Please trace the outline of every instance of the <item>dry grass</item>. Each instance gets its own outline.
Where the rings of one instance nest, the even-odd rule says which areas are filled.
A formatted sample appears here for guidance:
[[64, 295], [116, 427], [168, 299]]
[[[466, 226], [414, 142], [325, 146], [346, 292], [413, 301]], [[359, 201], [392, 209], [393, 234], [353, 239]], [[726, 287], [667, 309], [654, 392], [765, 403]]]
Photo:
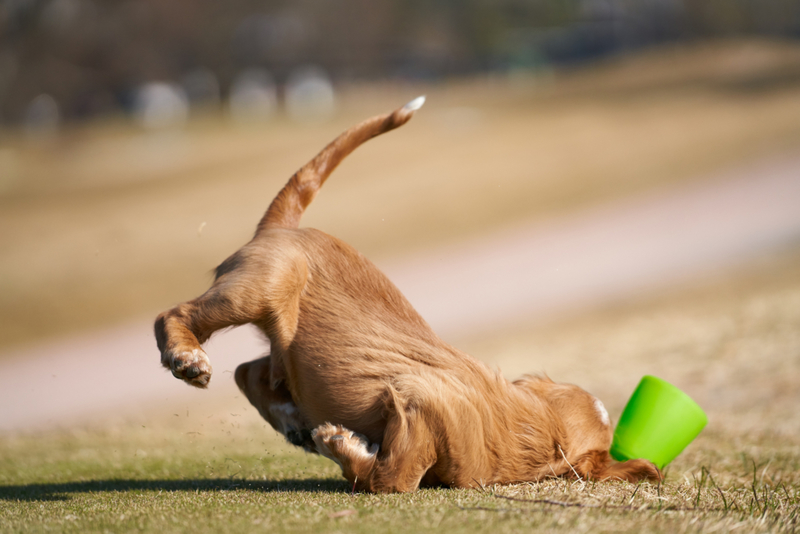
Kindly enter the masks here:
[[477, 532], [512, 532], [530, 528], [569, 532], [697, 532], [742, 529], [748, 532], [794, 532], [798, 527], [800, 504], [800, 452], [795, 440], [778, 437], [758, 437], [707, 431], [669, 467], [663, 486], [584, 482], [555, 479], [539, 483], [489, 487], [478, 490], [423, 490], [407, 495], [352, 494], [333, 463], [295, 450], [277, 440], [251, 413], [190, 414], [171, 423], [151, 421], [145, 426], [131, 422], [117, 426], [0, 439], [0, 523], [4, 532], [57, 530], [67, 532], [138, 531], [179, 532], [249, 532], [266, 529], [277, 532], [378, 531], [405, 532], [438, 531]]
[[[204, 426], [181, 424], [153, 429], [130, 424], [120, 427], [0, 439], [0, 523], [4, 532], [30, 532], [52, 530], [67, 532], [149, 531], [154, 532], [321, 532], [338, 531], [359, 532], [513, 532], [532, 528], [561, 532], [709, 532], [742, 529], [748, 532], [795, 532], [798, 526], [800, 505], [800, 453], [795, 441], [777, 437], [762, 439], [706, 431], [691, 449], [671, 465], [664, 485], [589, 482], [554, 479], [539, 483], [488, 487], [481, 490], [424, 490], [404, 495], [352, 494], [332, 462], [286, 448], [256, 423], [240, 424], [224, 417], [204, 419]], [[185, 430], [202, 427], [202, 432]]]
[[217, 117], [199, 118], [183, 131], [146, 133], [118, 121], [74, 127], [53, 143], [32, 143], [6, 131], [0, 151], [0, 342], [6, 346], [149, 314], [194, 295], [207, 286], [209, 270], [248, 238], [266, 205], [288, 176], [342, 129], [371, 114], [391, 108], [423, 91], [430, 101], [409, 126], [367, 145], [342, 165], [303, 221], [347, 240], [373, 259], [488, 232], [499, 226], [544, 217], [667, 184], [674, 184], [763, 155], [800, 146], [800, 51], [794, 44], [748, 43], [656, 52], [583, 70], [528, 77], [466, 81], [436, 86], [352, 88], [343, 91], [341, 112], [334, 121], [321, 125], [299, 125], [280, 120], [257, 128], [237, 127]]
[[698, 401], [707, 411], [711, 421], [710, 428], [721, 433], [799, 436], [800, 430], [800, 329], [800, 247], [761, 259], [745, 268], [715, 274], [687, 285], [627, 302], [621, 302], [552, 324], [544, 325], [539, 322], [521, 322], [488, 338], [464, 340], [458, 345], [494, 366], [499, 366], [509, 378], [525, 373], [546, 372], [553, 380], [575, 382], [604, 400], [612, 415], [620, 413], [629, 394], [643, 375], [653, 374], [676, 384]]
[[692, 394], [708, 412], [710, 425], [667, 469], [663, 486], [557, 480], [470, 490], [425, 490], [407, 495], [353, 495], [333, 463], [283, 444], [241, 397], [218, 406], [171, 407], [134, 419], [79, 429], [0, 437], [0, 531], [65, 531], [276, 532], [444, 532], [515, 532], [527, 529], [561, 532], [710, 532], [740, 530], [747, 532], [796, 532], [800, 523], [800, 417], [796, 414], [800, 399], [800, 252], [795, 249], [669, 292], [625, 302], [548, 325], [522, 323], [482, 340], [453, 340], [513, 375], [526, 371], [547, 371], [556, 379], [575, 381], [603, 398], [614, 418], [642, 373], [662, 375]]

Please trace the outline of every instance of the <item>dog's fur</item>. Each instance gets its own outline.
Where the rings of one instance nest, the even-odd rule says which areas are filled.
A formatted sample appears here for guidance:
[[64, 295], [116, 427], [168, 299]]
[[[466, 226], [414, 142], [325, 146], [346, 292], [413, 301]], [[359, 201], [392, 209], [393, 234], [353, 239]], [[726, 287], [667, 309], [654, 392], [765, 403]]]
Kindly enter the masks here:
[[159, 315], [154, 328], [162, 362], [177, 377], [194, 386], [207, 387], [213, 369], [200, 345], [219, 329], [253, 322], [270, 339], [271, 355], [239, 366], [234, 376], [239, 387], [267, 421], [293, 444], [333, 459], [356, 489], [380, 492], [411, 491], [423, 484], [459, 487], [538, 480], [552, 475], [592, 479], [661, 480], [661, 472], [646, 459], [614, 463], [608, 454], [613, 430], [601, 402], [576, 386], [557, 384], [546, 378], [528, 377], [511, 383], [476, 360], [441, 341], [396, 288], [374, 265], [347, 244], [315, 229], [298, 229], [300, 217], [332, 170], [362, 142], [406, 123], [424, 100], [417, 99], [392, 113], [370, 119], [343, 133], [289, 180], [260, 221], [254, 238], [216, 268], [215, 282], [205, 294]]

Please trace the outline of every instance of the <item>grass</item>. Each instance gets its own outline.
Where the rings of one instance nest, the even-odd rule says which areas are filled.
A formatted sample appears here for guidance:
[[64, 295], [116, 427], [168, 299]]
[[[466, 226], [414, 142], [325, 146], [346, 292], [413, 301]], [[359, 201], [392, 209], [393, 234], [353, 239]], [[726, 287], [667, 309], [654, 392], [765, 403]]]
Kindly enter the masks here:
[[58, 435], [21, 437], [3, 441], [0, 468], [0, 527], [4, 532], [56, 530], [66, 532], [235, 532], [268, 530], [274, 532], [414, 532], [433, 531], [476, 532], [513, 532], [528, 528], [580, 532], [619, 531], [672, 532], [743, 529], [749, 532], [793, 532], [800, 522], [800, 457], [795, 443], [771, 437], [748, 438], [746, 446], [736, 437], [707, 431], [689, 453], [672, 463], [662, 486], [616, 482], [600, 483], [554, 479], [539, 483], [486, 487], [480, 490], [428, 489], [405, 495], [353, 494], [330, 461], [287, 448], [258, 424], [234, 427], [233, 433], [212, 437], [135, 427], [63, 433]]
[[663, 486], [552, 480], [539, 483], [488, 487], [478, 490], [428, 489], [406, 495], [353, 494], [333, 463], [287, 446], [240, 398], [215, 406], [199, 404], [187, 409], [169, 406], [127, 421], [97, 422], [94, 426], [0, 437], [0, 531], [114, 532], [139, 531], [192, 532], [377, 532], [513, 532], [532, 529], [560, 532], [707, 532], [741, 530], [747, 532], [796, 532], [800, 524], [800, 415], [797, 410], [800, 387], [800, 251], [794, 249], [677, 289], [590, 312], [549, 325], [522, 324], [484, 340], [461, 340], [455, 344], [502, 367], [511, 378], [525, 371], [547, 371], [554, 379], [574, 381], [603, 399], [615, 419], [639, 376], [647, 371], [666, 377], [696, 397], [709, 415], [710, 425], [667, 469]]
[[523, 321], [489, 336], [460, 340], [457, 345], [491, 365], [498, 367], [510, 378], [533, 372], [547, 373], [555, 380], [575, 382], [602, 399], [612, 415], [620, 413], [630, 393], [644, 374], [655, 374], [681, 387], [712, 415], [714, 426], [729, 433], [773, 432], [788, 436], [800, 436], [800, 330], [800, 247], [795, 245], [786, 251], [761, 258], [745, 267], [718, 271], [688, 283], [630, 301], [613, 303], [551, 324]]

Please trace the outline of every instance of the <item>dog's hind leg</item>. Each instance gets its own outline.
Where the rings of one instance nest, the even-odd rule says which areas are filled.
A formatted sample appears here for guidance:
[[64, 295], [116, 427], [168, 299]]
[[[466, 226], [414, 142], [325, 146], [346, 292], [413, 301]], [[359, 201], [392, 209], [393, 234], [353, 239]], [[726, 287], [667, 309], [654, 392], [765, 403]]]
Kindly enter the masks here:
[[369, 444], [364, 436], [355, 433], [340, 425], [333, 425], [329, 423], [325, 423], [312, 431], [311, 435], [318, 453], [332, 460], [339, 465], [345, 478], [360, 489], [369, 489], [364, 486], [370, 479], [376, 463], [379, 444]]
[[333, 460], [341, 467], [344, 476], [355, 489], [382, 493], [415, 491], [436, 461], [435, 439], [420, 412], [413, 408], [402, 408], [393, 394], [390, 405], [382, 443], [369, 445], [366, 439], [339, 425], [325, 424], [312, 431], [312, 436], [319, 453]]

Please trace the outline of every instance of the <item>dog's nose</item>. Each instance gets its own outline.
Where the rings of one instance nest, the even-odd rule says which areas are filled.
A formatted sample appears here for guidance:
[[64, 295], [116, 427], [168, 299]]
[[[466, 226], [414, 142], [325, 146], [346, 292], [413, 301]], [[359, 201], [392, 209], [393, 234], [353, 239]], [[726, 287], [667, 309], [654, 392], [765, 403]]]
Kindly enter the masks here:
[[304, 442], [304, 437], [302, 431], [298, 430], [291, 426], [286, 433], [286, 439], [292, 444], [298, 446], [302, 446]]

